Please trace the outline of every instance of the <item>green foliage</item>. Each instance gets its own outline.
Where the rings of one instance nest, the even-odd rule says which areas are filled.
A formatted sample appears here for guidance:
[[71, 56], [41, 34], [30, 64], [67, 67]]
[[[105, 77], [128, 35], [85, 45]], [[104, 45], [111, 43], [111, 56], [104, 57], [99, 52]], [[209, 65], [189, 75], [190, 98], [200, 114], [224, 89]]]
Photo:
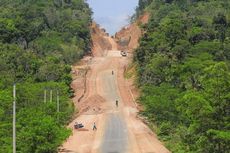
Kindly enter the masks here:
[[[72, 94], [69, 86], [71, 81], [71, 64], [77, 61], [90, 50], [90, 31], [89, 27], [91, 23], [91, 11], [87, 3], [83, 0], [24, 0], [0, 0], [0, 77], [0, 152], [12, 152], [12, 86], [16, 81], [17, 88], [17, 152], [24, 153], [52, 153], [57, 152], [57, 149], [70, 134], [70, 131], [64, 127], [71, 119], [74, 109], [73, 105], [69, 98]], [[60, 108], [60, 113], [57, 112], [57, 91], [59, 92]], [[46, 91], [46, 104], [43, 100]], [[50, 95], [52, 89], [52, 98]]]
[[[21, 117], [18, 124], [18, 129], [21, 131], [18, 135], [18, 151], [21, 152], [33, 152], [37, 153], [50, 152], [56, 152], [56, 148], [69, 136], [70, 132], [66, 129], [64, 127], [60, 127], [54, 119], [48, 115], [45, 114], [41, 111], [37, 111], [34, 109], [25, 109], [17, 115]], [[34, 113], [40, 117], [41, 118], [34, 118]], [[19, 141], [22, 140], [24, 141]]]
[[154, 122], [158, 127], [158, 133], [172, 152], [181, 153], [226, 153], [230, 151], [229, 131], [230, 111], [229, 94], [230, 90], [229, 45], [229, 38], [230, 22], [229, 18], [230, 10], [228, 6], [230, 5], [229, 1], [223, 0], [218, 1], [212, 0], [206, 1], [201, 0], [197, 1], [191, 0], [172, 0], [168, 1], [158, 0], [153, 0], [152, 3], [145, 6], [143, 10], [147, 7], [151, 15], [149, 22], [144, 28], [146, 32], [140, 41], [140, 46], [136, 50], [134, 58], [137, 65], [139, 76], [138, 82], [142, 90], [142, 94], [140, 100], [144, 107], [143, 115], [147, 116], [152, 125]]
[[136, 9], [136, 14], [137, 16], [141, 15], [141, 14], [149, 4], [151, 4], [153, 0], [139, 0], [138, 7]]

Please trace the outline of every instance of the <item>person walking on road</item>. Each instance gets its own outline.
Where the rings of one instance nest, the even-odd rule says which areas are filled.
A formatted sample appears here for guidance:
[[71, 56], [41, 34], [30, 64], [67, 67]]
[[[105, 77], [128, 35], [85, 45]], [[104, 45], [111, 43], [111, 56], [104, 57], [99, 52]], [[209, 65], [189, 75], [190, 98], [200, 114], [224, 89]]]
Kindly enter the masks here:
[[114, 73], [114, 71], [112, 71], [112, 76]]
[[96, 125], [96, 123], [94, 121], [93, 127], [93, 131], [96, 130], [97, 130]]
[[116, 107], [118, 107], [118, 100], [116, 100]]

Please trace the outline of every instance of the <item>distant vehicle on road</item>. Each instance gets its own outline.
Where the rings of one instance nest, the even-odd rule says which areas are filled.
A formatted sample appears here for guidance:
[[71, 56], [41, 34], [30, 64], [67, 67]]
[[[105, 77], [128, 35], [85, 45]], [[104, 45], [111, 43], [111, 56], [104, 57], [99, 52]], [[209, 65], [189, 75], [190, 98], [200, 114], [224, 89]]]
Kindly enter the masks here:
[[126, 51], [123, 51], [122, 49], [121, 54], [122, 56], [126, 57], [127, 55]]
[[76, 122], [74, 125], [75, 130], [76, 129], [79, 129], [84, 127], [85, 126], [81, 123]]

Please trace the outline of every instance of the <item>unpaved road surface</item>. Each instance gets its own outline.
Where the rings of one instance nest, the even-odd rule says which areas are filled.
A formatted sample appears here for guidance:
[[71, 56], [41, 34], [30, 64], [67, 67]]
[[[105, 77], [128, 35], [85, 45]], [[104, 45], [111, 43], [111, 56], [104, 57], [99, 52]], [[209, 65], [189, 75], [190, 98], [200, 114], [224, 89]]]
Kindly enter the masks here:
[[[75, 99], [74, 100], [75, 104], [81, 107], [88, 104], [79, 115], [69, 126], [73, 131], [73, 135], [61, 146], [62, 150], [59, 152], [80, 153], [170, 153], [157, 138], [155, 134], [139, 119], [137, 117], [138, 110], [137, 109], [128, 83], [124, 78], [124, 68], [128, 66], [129, 57], [121, 57], [120, 52], [115, 50], [117, 46], [113, 45], [114, 50], [108, 51], [103, 51], [105, 52], [104, 56], [100, 57], [93, 56], [87, 64], [90, 68], [86, 80], [86, 92], [83, 99], [79, 102]], [[84, 124], [85, 128], [81, 130], [77, 130], [73, 129], [73, 126], [76, 121]], [[92, 130], [94, 121], [98, 127], [96, 131]], [[119, 104], [117, 108], [115, 101], [119, 100]], [[111, 74], [113, 70], [115, 74]]]

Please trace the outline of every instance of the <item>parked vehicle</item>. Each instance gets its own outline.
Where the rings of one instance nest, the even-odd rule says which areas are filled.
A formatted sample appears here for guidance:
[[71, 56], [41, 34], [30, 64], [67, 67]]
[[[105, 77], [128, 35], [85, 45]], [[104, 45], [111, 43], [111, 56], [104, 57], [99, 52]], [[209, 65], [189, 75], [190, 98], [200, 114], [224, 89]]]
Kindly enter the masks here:
[[76, 122], [74, 125], [75, 130], [76, 129], [79, 129], [84, 127], [85, 126], [81, 123]]
[[121, 54], [121, 55], [125, 57], [126, 55], [127, 57], [127, 55], [126, 51], [123, 51], [122, 49]]

